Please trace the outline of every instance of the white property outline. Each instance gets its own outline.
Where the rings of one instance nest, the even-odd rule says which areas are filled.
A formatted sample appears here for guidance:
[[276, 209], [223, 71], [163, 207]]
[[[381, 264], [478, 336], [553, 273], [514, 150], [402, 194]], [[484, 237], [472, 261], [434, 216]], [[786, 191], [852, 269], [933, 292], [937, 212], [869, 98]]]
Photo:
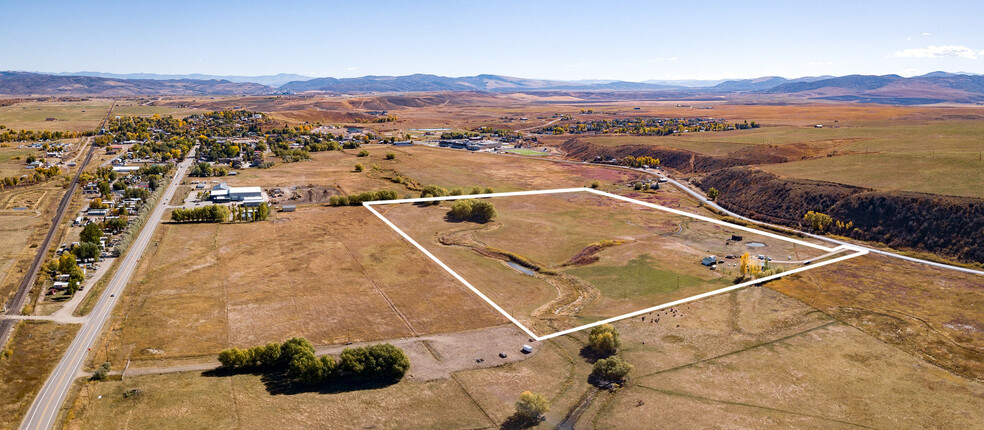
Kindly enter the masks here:
[[[831, 248], [816, 244], [691, 213], [590, 188], [566, 188], [558, 189], [435, 197], [386, 200], [365, 202], [361, 204], [391, 228], [491, 306], [535, 340], [540, 341], [628, 318], [735, 290], [804, 271], [868, 254], [868, 250], [851, 245], [846, 244]], [[606, 319], [539, 337], [493, 301], [416, 241], [371, 206], [393, 204], [443, 201], [450, 200], [568, 193], [587, 192], [655, 209], [773, 238], [787, 241], [813, 248], [827, 251], [828, 255], [847, 250], [856, 251], [851, 254], [804, 266], [750, 281], [726, 287]]]

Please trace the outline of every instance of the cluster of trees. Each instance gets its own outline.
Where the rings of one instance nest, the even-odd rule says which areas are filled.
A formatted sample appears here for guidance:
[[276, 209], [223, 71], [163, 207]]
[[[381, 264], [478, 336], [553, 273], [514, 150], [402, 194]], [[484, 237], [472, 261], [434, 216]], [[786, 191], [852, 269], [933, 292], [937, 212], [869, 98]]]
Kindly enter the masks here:
[[528, 391], [524, 391], [520, 396], [515, 405], [516, 409], [516, 415], [523, 420], [531, 424], [543, 420], [543, 414], [549, 410], [549, 403], [545, 396], [541, 394]]
[[479, 223], [487, 223], [493, 221], [497, 215], [493, 204], [487, 200], [466, 199], [455, 201], [452, 206], [447, 215], [448, 219], [454, 221], [471, 221]]
[[429, 185], [422, 188], [420, 196], [421, 198], [434, 197], [457, 196], [468, 194], [470, 195], [481, 194], [489, 194], [494, 193], [494, 189], [490, 187], [473, 186], [466, 194], [466, 189], [459, 187], [455, 187], [450, 190], [434, 185]]
[[440, 139], [448, 140], [467, 139], [471, 137], [477, 137], [481, 135], [479, 133], [469, 132], [444, 132], [440, 135]]
[[45, 141], [76, 138], [84, 136], [91, 136], [93, 132], [86, 132], [56, 131], [42, 130], [44, 131], [24, 130], [16, 131], [8, 129], [4, 126], [0, 125], [0, 143], [13, 142]]
[[206, 206], [189, 209], [174, 209], [171, 214], [171, 220], [175, 222], [223, 222], [228, 220], [230, 212], [227, 206], [213, 205]]
[[520, 139], [522, 136], [522, 134], [508, 129], [496, 129], [490, 126], [481, 127], [477, 130], [481, 133], [489, 134], [493, 136], [502, 138], [511, 139]]
[[385, 200], [393, 200], [399, 198], [397, 192], [392, 190], [379, 190], [375, 191], [370, 191], [344, 196], [331, 196], [328, 203], [332, 206], [356, 206], [361, 205], [363, 202]]
[[295, 149], [274, 149], [274, 154], [282, 159], [286, 163], [308, 160], [311, 158], [309, 153], [307, 150], [294, 148]]
[[69, 295], [74, 295], [78, 290], [82, 281], [84, 280], [84, 275], [78, 264], [74, 254], [65, 252], [59, 257], [57, 265], [57, 272], [61, 274], [68, 274], [69, 276], [67, 291]]
[[623, 134], [653, 136], [661, 136], [684, 132], [718, 131], [759, 128], [757, 122], [728, 123], [724, 121], [707, 118], [634, 118], [632, 119], [620, 119], [585, 121], [577, 121], [576, 123], [564, 126], [556, 126], [540, 129], [536, 132], [543, 134], [579, 134], [589, 132], [607, 134]]
[[228, 174], [228, 168], [221, 166], [214, 166], [207, 162], [196, 163], [189, 173], [189, 176], [196, 177], [201, 177], [224, 176]]
[[621, 346], [620, 335], [614, 327], [608, 324], [603, 324], [592, 328], [589, 334], [588, 348], [594, 355], [604, 357], [597, 360], [594, 365], [590, 380], [597, 385], [604, 386], [611, 386], [615, 384], [622, 384], [634, 367], [616, 354]]
[[808, 211], [804, 216], [804, 218], [813, 230], [820, 233], [831, 232], [847, 233], [852, 231], [854, 227], [854, 223], [850, 221], [846, 223], [839, 220], [835, 220], [830, 216], [824, 213], [813, 211]]
[[638, 168], [645, 166], [656, 167], [660, 165], [660, 160], [657, 158], [646, 156], [634, 157], [630, 155], [625, 157], [619, 162], [623, 165], [631, 167]]
[[388, 114], [388, 115], [371, 118], [359, 118], [355, 119], [355, 123], [383, 123], [394, 122], [398, 120], [398, 116]]
[[37, 167], [32, 175], [23, 178], [18, 176], [6, 177], [0, 180], [0, 190], [10, 187], [24, 184], [29, 182], [34, 183], [38, 183], [43, 182], [51, 178], [58, 176], [61, 172], [58, 166], [52, 166], [47, 168]]
[[275, 343], [243, 349], [235, 348], [226, 349], [219, 354], [219, 360], [223, 367], [232, 370], [283, 371], [296, 382], [313, 385], [326, 383], [343, 378], [365, 381], [396, 382], [403, 378], [410, 366], [409, 359], [401, 349], [390, 344], [379, 344], [355, 348], [347, 348], [342, 351], [337, 361], [330, 356], [316, 357], [313, 345], [304, 338], [293, 338], [281, 343]]
[[267, 219], [270, 213], [269, 205], [265, 202], [263, 202], [255, 208], [251, 208], [239, 205], [233, 206], [231, 210], [232, 216], [232, 220], [236, 222], [244, 222], [261, 221]]

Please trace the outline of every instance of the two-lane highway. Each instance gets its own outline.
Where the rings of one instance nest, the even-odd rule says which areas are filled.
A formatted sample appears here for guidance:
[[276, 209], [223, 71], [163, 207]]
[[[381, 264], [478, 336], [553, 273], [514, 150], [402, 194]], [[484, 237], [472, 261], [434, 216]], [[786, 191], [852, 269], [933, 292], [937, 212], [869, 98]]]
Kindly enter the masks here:
[[193, 149], [178, 167], [174, 177], [157, 203], [138, 236], [122, 260], [115, 274], [106, 287], [89, 317], [47, 380], [32, 404], [21, 424], [21, 429], [44, 430], [51, 429], [55, 423], [60, 409], [72, 384], [82, 367], [91, 348], [98, 338], [116, 303], [137, 266], [140, 258], [145, 250], [162, 218], [164, 211], [194, 158]]

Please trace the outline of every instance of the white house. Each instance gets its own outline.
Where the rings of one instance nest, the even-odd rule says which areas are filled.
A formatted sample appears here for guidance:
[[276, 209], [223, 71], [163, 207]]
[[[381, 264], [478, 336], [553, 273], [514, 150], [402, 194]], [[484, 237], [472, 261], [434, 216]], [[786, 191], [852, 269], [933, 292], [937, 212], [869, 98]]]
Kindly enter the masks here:
[[231, 187], [225, 183], [221, 183], [212, 187], [210, 194], [210, 200], [217, 203], [234, 202], [238, 202], [246, 206], [258, 206], [263, 200], [263, 195], [260, 187]]

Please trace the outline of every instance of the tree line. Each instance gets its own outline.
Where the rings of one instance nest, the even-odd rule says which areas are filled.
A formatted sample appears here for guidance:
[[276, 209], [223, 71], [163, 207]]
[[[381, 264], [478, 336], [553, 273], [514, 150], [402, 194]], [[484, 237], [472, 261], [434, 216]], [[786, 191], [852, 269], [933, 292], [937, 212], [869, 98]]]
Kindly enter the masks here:
[[403, 350], [388, 343], [352, 348], [344, 348], [337, 361], [331, 356], [316, 356], [314, 346], [303, 337], [290, 339], [282, 343], [274, 343], [242, 349], [238, 348], [229, 348], [219, 353], [219, 360], [223, 368], [231, 370], [262, 371], [283, 371], [295, 382], [311, 385], [349, 380], [387, 382], [398, 382], [410, 368], [410, 362]]
[[212, 205], [187, 209], [174, 209], [171, 213], [171, 220], [175, 222], [223, 222], [228, 220], [230, 212], [227, 206], [218, 205]]
[[448, 219], [452, 221], [470, 221], [478, 223], [487, 223], [492, 221], [496, 218], [497, 214], [493, 204], [488, 200], [465, 199], [455, 201], [447, 214]]
[[329, 199], [329, 205], [334, 206], [359, 206], [364, 202], [386, 200], [394, 200], [399, 198], [398, 193], [392, 190], [379, 190], [375, 191], [370, 191], [349, 195], [331, 196]]

